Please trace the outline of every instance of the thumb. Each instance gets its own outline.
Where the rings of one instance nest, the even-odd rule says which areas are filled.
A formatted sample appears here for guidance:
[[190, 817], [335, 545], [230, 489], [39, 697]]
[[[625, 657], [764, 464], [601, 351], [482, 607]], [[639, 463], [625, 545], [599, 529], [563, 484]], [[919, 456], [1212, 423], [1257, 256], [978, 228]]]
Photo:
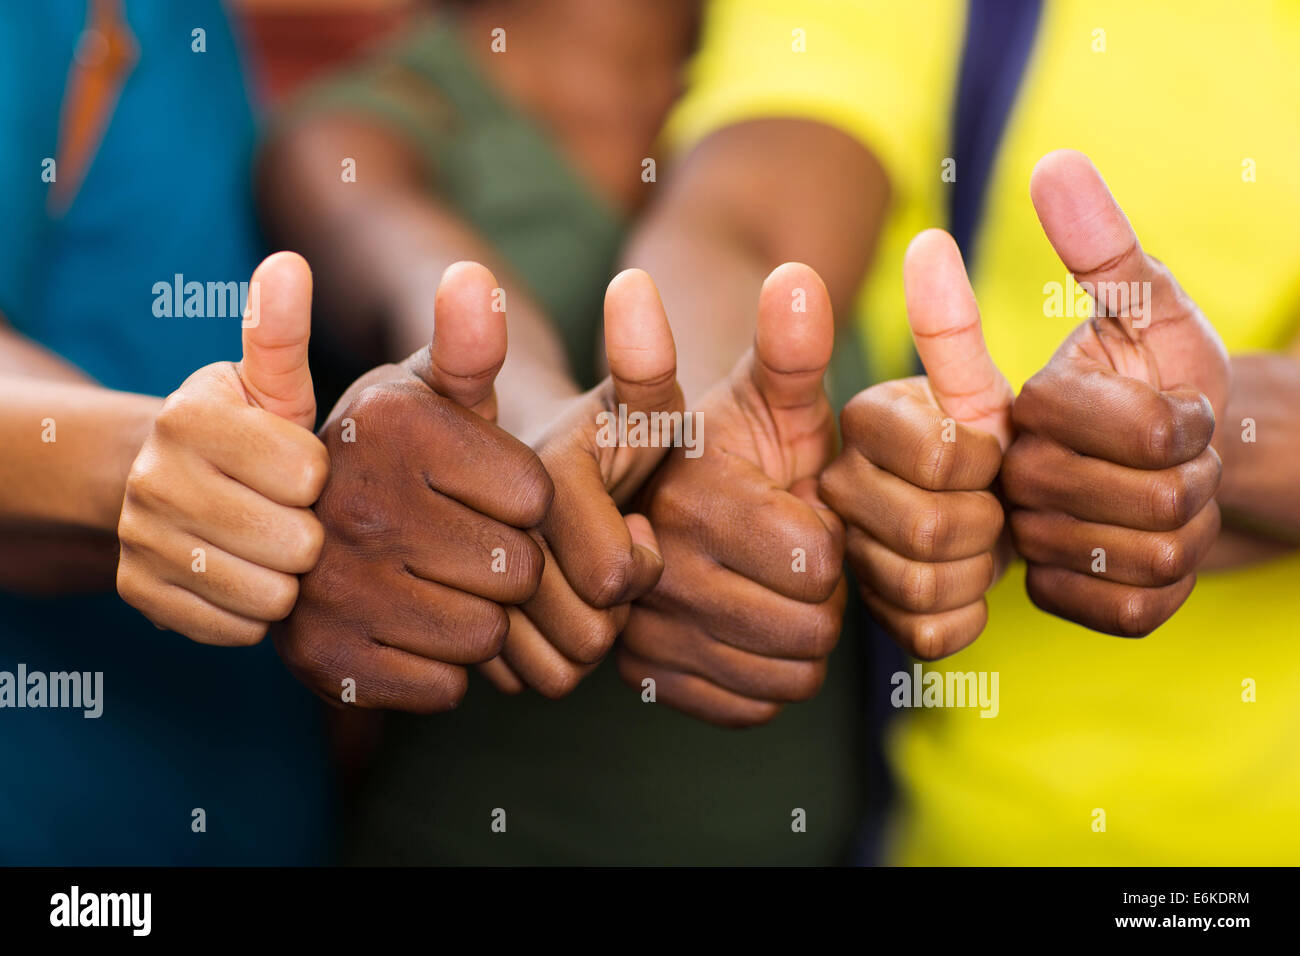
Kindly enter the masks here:
[[255, 269], [250, 283], [248, 304], [242, 324], [242, 360], [237, 366], [237, 372], [251, 401], [265, 410], [309, 429], [314, 428], [316, 409], [312, 380], [308, 363], [308, 346], [311, 322], [312, 276], [307, 262], [297, 253], [283, 251], [269, 256]]
[[917, 352], [926, 371], [930, 387], [939, 407], [956, 421], [994, 435], [1005, 451], [1010, 442], [1013, 390], [992, 359], [983, 338], [978, 307], [956, 241], [942, 229], [928, 229], [915, 236], [904, 257], [903, 272], [907, 314]]
[[765, 280], [760, 293], [758, 318], [753, 353], [752, 377], [758, 390], [771, 409], [794, 409], [818, 405], [824, 396], [823, 379], [834, 348], [834, 320], [829, 295], [819, 275], [810, 267], [801, 263], [790, 262], [777, 267]]
[[1096, 168], [1084, 153], [1062, 148], [1048, 154], [1038, 161], [1031, 176], [1030, 193], [1043, 230], [1064, 265], [1096, 303], [1096, 315], [1114, 317], [1129, 340], [1138, 341], [1142, 329], [1151, 325], [1153, 303], [1174, 292], [1167, 270], [1157, 268], [1143, 251], [1134, 230]]
[[656, 287], [648, 274], [638, 269], [628, 269], [618, 274], [609, 284], [604, 303], [604, 321], [606, 356], [617, 402], [644, 411], [674, 409], [681, 406], [682, 401], [676, 378], [676, 353], [673, 335]]
[[495, 421], [497, 412], [494, 381], [505, 360], [507, 348], [507, 328], [503, 297], [496, 279], [486, 267], [476, 262], [465, 261], [451, 264], [443, 274], [435, 298], [435, 323], [428, 364], [420, 363], [417, 373], [434, 391], [491, 421]]

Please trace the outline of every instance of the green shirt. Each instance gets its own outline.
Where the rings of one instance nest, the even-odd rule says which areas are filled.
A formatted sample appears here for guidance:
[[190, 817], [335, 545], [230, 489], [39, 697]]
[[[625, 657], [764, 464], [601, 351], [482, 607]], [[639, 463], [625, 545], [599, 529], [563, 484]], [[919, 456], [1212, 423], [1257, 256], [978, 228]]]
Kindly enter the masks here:
[[[607, 659], [566, 699], [552, 702], [532, 692], [506, 697], [474, 675], [465, 702], [453, 713], [430, 716], [390, 715], [380, 749], [349, 824], [348, 859], [357, 863], [826, 864], [844, 861], [861, 817], [863, 794], [856, 649], [846, 645], [835, 653], [825, 687], [814, 701], [789, 706], [771, 725], [730, 732], [688, 718], [623, 683]], [[508, 261], [561, 331], [578, 378], [590, 385], [604, 287], [614, 270], [625, 225], [581, 180], [543, 130], [504, 102], [465, 52], [455, 29], [430, 23], [420, 26], [374, 60], [308, 94], [298, 109], [347, 111], [392, 124], [422, 151], [439, 195]]]

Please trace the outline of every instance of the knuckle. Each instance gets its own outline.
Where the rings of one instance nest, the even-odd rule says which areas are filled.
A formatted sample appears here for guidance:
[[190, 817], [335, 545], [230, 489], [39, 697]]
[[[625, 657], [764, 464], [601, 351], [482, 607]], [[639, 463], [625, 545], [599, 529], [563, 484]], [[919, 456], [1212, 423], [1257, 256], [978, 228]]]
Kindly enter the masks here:
[[1040, 410], [1052, 388], [1049, 376], [1050, 364], [1047, 369], [1042, 370], [1027, 380], [1023, 385], [1012, 406], [1012, 420], [1017, 429], [1022, 431], [1031, 429], [1038, 417]]
[[627, 591], [632, 573], [632, 558], [630, 554], [611, 554], [600, 559], [586, 576], [579, 596], [592, 607], [605, 608], [616, 605]]
[[268, 621], [278, 621], [287, 618], [296, 604], [299, 592], [299, 582], [295, 576], [286, 574], [277, 574], [268, 588], [264, 607]]
[[842, 617], [838, 611], [828, 606], [815, 609], [804, 632], [804, 645], [802, 649], [808, 658], [824, 658], [834, 650], [842, 631]]
[[330, 459], [324, 444], [313, 436], [308, 436], [310, 440], [303, 448], [298, 460], [293, 490], [296, 501], [305, 506], [312, 504], [319, 498], [328, 480], [330, 468]]
[[917, 481], [922, 487], [932, 490], [943, 490], [950, 484], [956, 467], [958, 442], [946, 442], [928, 437], [918, 443], [915, 462], [913, 466]]
[[324, 547], [325, 533], [324, 526], [312, 511], [305, 509], [295, 509], [286, 520], [280, 522], [276, 532], [283, 549], [282, 553], [289, 571], [293, 574], [304, 574], [312, 570], [318, 562]]
[[161, 437], [171, 441], [185, 438], [196, 416], [202, 412], [202, 405], [198, 402], [183, 388], [172, 393], [165, 399], [154, 420], [154, 430]]
[[810, 597], [813, 601], [822, 602], [830, 599], [839, 583], [842, 573], [844, 557], [844, 545], [823, 528], [820, 532], [812, 535], [805, 550], [807, 563], [805, 576], [810, 590]]
[[1116, 633], [1128, 637], [1144, 637], [1156, 628], [1160, 623], [1158, 610], [1142, 589], [1133, 589], [1120, 600], [1115, 610]]
[[545, 564], [545, 558], [541, 549], [531, 538], [519, 532], [518, 537], [513, 539], [508, 549], [508, 578], [507, 587], [510, 597], [509, 603], [522, 603], [530, 599], [536, 592], [540, 586]]
[[921, 562], [908, 562], [902, 574], [899, 587], [901, 603], [905, 609], [920, 613], [931, 612], [937, 603], [939, 595], [938, 574], [936, 567], [932, 564]]
[[541, 667], [535, 677], [534, 684], [536, 690], [549, 699], [559, 699], [565, 697], [575, 689], [580, 681], [581, 675], [578, 669], [558, 659]]
[[915, 621], [908, 627], [907, 642], [910, 646], [913, 655], [923, 660], [932, 661], [944, 656], [946, 641], [946, 635], [940, 622], [933, 618], [926, 617]]
[[322, 500], [319, 509], [326, 522], [351, 544], [359, 544], [388, 538], [395, 530], [390, 504], [382, 497], [373, 493], [364, 483], [349, 484], [345, 486], [331, 486]]
[[1177, 424], [1170, 415], [1161, 415], [1152, 420], [1148, 425], [1145, 437], [1145, 449], [1151, 460], [1158, 463], [1171, 461], [1177, 449], [1179, 434]]
[[1159, 535], [1154, 541], [1150, 553], [1151, 563], [1150, 572], [1152, 580], [1159, 585], [1171, 584], [1187, 575], [1191, 570], [1192, 553], [1186, 542], [1176, 535]]
[[1191, 510], [1193, 503], [1191, 490], [1182, 474], [1174, 474], [1154, 480], [1151, 487], [1149, 504], [1152, 521], [1160, 528], [1172, 529], [1182, 527], [1192, 518]]
[[485, 661], [497, 656], [504, 647], [509, 629], [509, 618], [507, 612], [497, 604], [486, 601], [477, 601], [475, 609], [461, 627], [461, 632], [464, 637], [466, 654], [476, 663]]
[[541, 524], [550, 510], [554, 495], [554, 486], [551, 478], [539, 459], [533, 455], [528, 466], [519, 469], [509, 493], [520, 513], [520, 527], [534, 527]]
[[816, 696], [823, 686], [827, 670], [824, 662], [820, 661], [795, 662], [790, 684], [789, 695], [790, 701], [806, 701]]
[[580, 628], [577, 645], [573, 652], [574, 656], [581, 664], [596, 664], [609, 652], [618, 636], [619, 628], [611, 613], [599, 613], [590, 616]]
[[947, 535], [948, 519], [945, 510], [936, 504], [932, 507], [924, 507], [914, 512], [907, 524], [905, 538], [909, 551], [909, 556], [918, 561], [932, 561], [938, 553]]

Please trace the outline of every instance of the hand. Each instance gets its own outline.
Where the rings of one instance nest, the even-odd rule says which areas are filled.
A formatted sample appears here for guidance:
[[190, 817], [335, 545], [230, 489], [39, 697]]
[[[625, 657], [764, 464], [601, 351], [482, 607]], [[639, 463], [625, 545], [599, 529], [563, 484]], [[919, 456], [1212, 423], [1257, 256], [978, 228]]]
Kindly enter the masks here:
[[398, 365], [381, 366], [354, 382], [320, 431], [330, 452], [333, 472], [316, 508], [326, 531], [320, 562], [304, 579], [297, 609], [274, 635], [278, 651], [292, 672], [330, 702], [420, 712], [442, 711], [457, 705], [467, 688], [466, 667], [498, 655], [509, 623], [503, 605], [525, 601], [537, 589], [543, 555], [526, 530], [541, 522], [552, 497], [552, 485], [540, 461], [528, 448], [493, 424], [496, 406], [493, 383], [507, 351], [505, 315], [490, 308], [497, 280], [476, 262], [449, 266], [436, 293], [433, 343]]
[[653, 678], [657, 700], [704, 720], [733, 728], [760, 724], [775, 718], [786, 702], [808, 699], [820, 689], [830, 653], [838, 639], [846, 595], [842, 572], [843, 525], [817, 497], [816, 477], [834, 452], [834, 417], [821, 382], [833, 348], [833, 321], [828, 294], [818, 275], [806, 266], [792, 263], [777, 268], [763, 284], [754, 346], [693, 411], [703, 432], [702, 454], [673, 448], [646, 488], [642, 502], [663, 551], [664, 573], [655, 589], [635, 604], [616, 653], [619, 672], [634, 688]]
[[297, 575], [312, 569], [320, 553], [324, 532], [310, 509], [325, 483], [330, 463], [325, 449], [313, 433], [315, 403], [307, 357], [311, 306], [311, 273], [302, 257], [286, 252], [270, 256], [254, 271], [251, 286], [259, 292], [260, 306], [245, 318], [242, 361], [214, 363], [195, 372], [165, 401], [130, 471], [118, 529], [121, 550], [116, 582], [121, 597], [160, 627], [174, 630], [202, 643], [232, 646], [256, 644], [267, 633], [268, 623], [288, 616], [300, 592]]
[[942, 230], [927, 230], [912, 240], [903, 263], [908, 320], [926, 376], [879, 384], [858, 394], [842, 411], [843, 451], [822, 476], [821, 495], [847, 523], [847, 554], [866, 604], [882, 627], [910, 654], [929, 661], [955, 652], [977, 639], [987, 620], [986, 592], [1007, 564], [1007, 548], [1000, 544], [1004, 513], [991, 488], [1011, 437], [1012, 388], [993, 362], [982, 337], [979, 310], [956, 243]]
[[1041, 609], [1100, 631], [1126, 636], [1143, 636], [1168, 619], [1193, 590], [1196, 567], [1217, 538], [1220, 518], [1215, 498], [1221, 462], [1209, 444], [1229, 391], [1229, 360], [1217, 333], [1161, 263], [1144, 253], [1133, 230], [1096, 170], [1082, 154], [1063, 150], [1045, 156], [1034, 170], [1030, 191], [1044, 231], [1064, 264], [1086, 289], [1094, 290], [1098, 314], [1074, 330], [1044, 369], [1027, 382], [1013, 408], [1018, 437], [1006, 455], [1002, 476], [1014, 546], [1028, 560], [1027, 587], [1031, 598]]
[[644, 515], [619, 513], [663, 458], [675, 434], [672, 426], [650, 429], [640, 444], [623, 443], [616, 424], [623, 414], [628, 422], [628, 438], [635, 441], [637, 416], [644, 415], [650, 424], [676, 421], [680, 429], [684, 404], [676, 379], [676, 354], [671, 330], [651, 278], [640, 270], [626, 270], [610, 282], [605, 301], [605, 343], [610, 376], [596, 388], [576, 398], [534, 444], [555, 485], [555, 500], [535, 538], [547, 557], [538, 592], [520, 608], [510, 609], [510, 629], [501, 657], [483, 666], [483, 673], [505, 692], [517, 692], [529, 685], [552, 699], [567, 694], [605, 656], [629, 618], [630, 602], [654, 587], [664, 567], [655, 536]]

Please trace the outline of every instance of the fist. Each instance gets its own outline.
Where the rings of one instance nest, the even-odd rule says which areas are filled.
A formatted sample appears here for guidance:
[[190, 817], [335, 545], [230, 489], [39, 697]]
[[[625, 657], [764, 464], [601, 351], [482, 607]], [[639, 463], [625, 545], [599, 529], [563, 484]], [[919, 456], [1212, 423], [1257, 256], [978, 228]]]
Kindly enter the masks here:
[[311, 431], [316, 409], [306, 355], [310, 328], [311, 274], [305, 262], [293, 253], [277, 253], [263, 262], [251, 278], [260, 303], [244, 320], [242, 361], [216, 363], [195, 372], [165, 401], [129, 473], [118, 530], [120, 546], [117, 586], [120, 595], [159, 627], [172, 629], [202, 643], [237, 646], [260, 642], [270, 623], [288, 616], [299, 594], [298, 575], [312, 569], [320, 553], [324, 531], [311, 509], [326, 481], [330, 463], [324, 446]]
[[1044, 230], [1065, 265], [1096, 301], [1095, 316], [1073, 331], [1045, 368], [1027, 382], [1013, 408], [1018, 435], [1006, 456], [1002, 476], [1014, 546], [1028, 560], [1027, 587], [1031, 599], [1044, 610], [1102, 632], [1133, 637], [1145, 635], [1167, 620], [1192, 592], [1196, 569], [1219, 535], [1220, 515], [1215, 499], [1221, 464], [1209, 441], [1227, 398], [1230, 372], [1226, 351], [1216, 332], [1163, 265], [1143, 251], [1132, 228], [1092, 164], [1078, 152], [1060, 151], [1042, 159], [1034, 172], [1030, 190]]
[[[552, 699], [566, 695], [607, 654], [629, 617], [630, 603], [656, 584], [664, 567], [654, 534], [645, 516], [620, 512], [661, 461], [674, 436], [673, 422], [682, 423], [683, 397], [676, 381], [676, 356], [671, 330], [651, 278], [640, 270], [626, 270], [610, 282], [605, 301], [605, 343], [610, 376], [596, 388], [576, 398], [535, 444], [555, 487], [555, 500], [535, 538], [546, 556], [538, 592], [520, 608], [510, 610], [510, 631], [500, 658], [484, 666], [483, 671], [501, 691], [516, 692], [529, 685]], [[635, 424], [638, 419], [651, 424], [638, 439]], [[618, 421], [631, 422], [627, 436], [619, 435]]]
[[842, 570], [844, 528], [817, 496], [816, 477], [831, 457], [835, 443], [834, 418], [822, 384], [834, 334], [829, 297], [818, 275], [806, 266], [786, 263], [769, 275], [761, 291], [755, 344], [726, 379], [707, 394], [695, 410], [697, 448], [673, 448], [648, 485], [641, 502], [662, 547], [665, 571], [656, 588], [634, 605], [616, 657], [621, 676], [639, 690], [652, 678], [657, 700], [707, 721], [733, 728], [761, 724], [774, 718], [786, 703], [808, 699], [821, 689], [828, 657], [839, 636], [846, 594]]
[[527, 600], [537, 588], [543, 565], [541, 550], [527, 531], [541, 522], [551, 501], [552, 485], [539, 459], [525, 446], [496, 426], [493, 382], [506, 351], [505, 315], [490, 308], [495, 279], [480, 264], [460, 263], [447, 269], [436, 295], [434, 341], [401, 364], [379, 367], [357, 381], [339, 402], [320, 433], [330, 451], [333, 472], [316, 508], [326, 534], [317, 568], [304, 577], [297, 609], [275, 633], [276, 647], [292, 673], [331, 703], [422, 712], [445, 711], [461, 701], [467, 685], [466, 667], [497, 656], [509, 629], [505, 606]]
[[985, 593], [1006, 566], [1006, 548], [1000, 546], [1004, 512], [992, 489], [1010, 438], [1011, 388], [990, 357], [982, 337], [979, 312], [955, 241], [941, 230], [922, 232], [909, 247], [903, 267], [909, 324], [927, 376], [879, 384], [857, 395], [841, 412], [844, 448], [821, 478], [822, 496], [847, 524], [846, 551], [865, 603], [883, 629], [911, 655], [929, 661], [958, 651], [979, 637], [987, 620]]

